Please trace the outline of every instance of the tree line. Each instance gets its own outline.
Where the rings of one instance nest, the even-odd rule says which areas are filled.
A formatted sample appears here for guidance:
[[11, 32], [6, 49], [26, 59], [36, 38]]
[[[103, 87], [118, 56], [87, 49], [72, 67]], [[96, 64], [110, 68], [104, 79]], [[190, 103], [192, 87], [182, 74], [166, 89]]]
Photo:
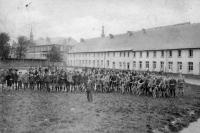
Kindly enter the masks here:
[[[13, 42], [11, 46], [10, 37], [7, 33], [0, 33], [0, 60], [4, 61], [10, 58], [13, 58], [22, 59], [26, 58], [26, 54], [28, 47], [34, 42], [32, 42], [25, 36], [20, 36], [17, 38], [17, 42]], [[58, 62], [62, 61], [62, 57], [61, 54], [60, 49], [58, 49], [54, 44], [51, 49], [47, 54], [46, 56], [49, 61], [54, 62]]]

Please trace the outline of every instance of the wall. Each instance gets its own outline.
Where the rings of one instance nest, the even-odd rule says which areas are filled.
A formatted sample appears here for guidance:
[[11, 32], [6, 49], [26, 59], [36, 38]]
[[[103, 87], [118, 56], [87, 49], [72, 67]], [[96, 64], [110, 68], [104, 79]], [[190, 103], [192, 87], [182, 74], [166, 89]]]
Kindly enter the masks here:
[[48, 64], [49, 63], [45, 60], [28, 59], [26, 59], [22, 60], [24, 59], [19, 60], [21, 59], [10, 59], [6, 61], [1, 62], [3, 61], [0, 61], [0, 68], [24, 68], [32, 66], [34, 67], [41, 66], [47, 66]]
[[[120, 52], [110, 52], [94, 53], [85, 53], [67, 54], [65, 59], [68, 65], [69, 66], [84, 67], [88, 67], [109, 68], [113, 68], [112, 64], [115, 62], [115, 68], [118, 69], [127, 69], [127, 63], [129, 63], [130, 64], [129, 69], [132, 70], [138, 70], [143, 71], [147, 70], [146, 65], [146, 61], [149, 61], [149, 70], [152, 71], [160, 71], [160, 61], [164, 62], [164, 70], [165, 72], [176, 73], [181, 72], [184, 74], [200, 75], [200, 49], [193, 49], [193, 57], [189, 57], [189, 49], [184, 49], [182, 50], [181, 51], [181, 57], [178, 57], [178, 50], [172, 50], [172, 57], [169, 57], [169, 50], [164, 50], [164, 54], [163, 58], [161, 55], [161, 51], [156, 51], [156, 57], [153, 56], [153, 51], [149, 51], [149, 57], [146, 56], [147, 51], [142, 51], [142, 57], [140, 57], [140, 51], [136, 51], [136, 56], [134, 57], [132, 51], [125, 51], [121, 51], [121, 55], [120, 57]], [[188, 62], [193, 62], [193, 71], [189, 72], [188, 69]], [[178, 67], [177, 63], [182, 61], [182, 70], [178, 72]], [[168, 63], [169, 62], [173, 62], [172, 70], [169, 70]], [[156, 63], [156, 69], [153, 69], [153, 61], [157, 62]], [[103, 64], [98, 66], [97, 65], [97, 60], [99, 60], [99, 64], [101, 64], [102, 59], [103, 60]], [[133, 61], [136, 61], [136, 68], [133, 68]], [[142, 61], [142, 67], [140, 70], [139, 66], [139, 62]], [[122, 67], [118, 66], [120, 61], [122, 64]], [[107, 66], [107, 60], [109, 60], [109, 66]], [[95, 67], [93, 64], [94, 59], [95, 61]], [[85, 60], [87, 60], [87, 64], [86, 65]], [[91, 60], [91, 62], [89, 65], [89, 60]], [[128, 57], [128, 52], [129, 52], [129, 56]], [[125, 63], [124, 67], [123, 63]], [[125, 52], [125, 57], [124, 55]]]

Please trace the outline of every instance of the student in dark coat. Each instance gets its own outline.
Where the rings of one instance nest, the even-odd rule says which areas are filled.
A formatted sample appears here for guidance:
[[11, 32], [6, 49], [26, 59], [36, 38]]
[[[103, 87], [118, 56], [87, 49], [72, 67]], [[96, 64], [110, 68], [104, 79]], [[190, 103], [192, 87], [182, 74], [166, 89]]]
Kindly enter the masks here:
[[169, 82], [170, 88], [170, 96], [175, 97], [176, 95], [176, 81], [173, 77], [172, 80], [171, 78]]
[[93, 84], [91, 79], [89, 78], [88, 77], [88, 81], [86, 89], [87, 97], [88, 102], [92, 102], [93, 101], [92, 92]]
[[10, 68], [6, 76], [7, 85], [11, 90], [12, 82], [13, 82], [12, 75], [11, 71], [12, 71]]

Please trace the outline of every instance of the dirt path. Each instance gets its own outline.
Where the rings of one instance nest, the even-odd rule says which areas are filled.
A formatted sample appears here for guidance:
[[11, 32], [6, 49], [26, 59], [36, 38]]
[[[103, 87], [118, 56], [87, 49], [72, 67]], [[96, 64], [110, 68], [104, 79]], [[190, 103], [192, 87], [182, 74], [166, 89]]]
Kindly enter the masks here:
[[199, 133], [200, 131], [200, 119], [198, 119], [198, 121], [191, 123], [188, 128], [183, 129], [180, 133]]
[[195, 79], [187, 78], [185, 79], [187, 83], [200, 86], [200, 80], [199, 79]]

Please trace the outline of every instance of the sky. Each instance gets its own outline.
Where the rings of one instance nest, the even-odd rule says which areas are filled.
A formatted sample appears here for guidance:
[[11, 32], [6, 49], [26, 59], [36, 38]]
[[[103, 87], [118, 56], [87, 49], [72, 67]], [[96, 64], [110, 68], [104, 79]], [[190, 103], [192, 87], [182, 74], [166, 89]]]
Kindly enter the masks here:
[[[16, 38], [21, 35], [29, 36], [31, 27], [32, 27], [34, 38], [44, 37], [71, 37], [77, 40], [81, 38], [88, 38], [99, 37], [101, 34], [101, 28], [104, 24], [106, 35], [111, 34], [119, 34], [124, 33], [128, 31], [133, 31], [140, 30], [144, 28], [148, 28], [169, 25], [187, 22], [196, 23], [200, 22], [200, 0], [0, 0], [0, 32], [7, 32], [12, 38]], [[24, 5], [29, 4], [27, 7]]]

